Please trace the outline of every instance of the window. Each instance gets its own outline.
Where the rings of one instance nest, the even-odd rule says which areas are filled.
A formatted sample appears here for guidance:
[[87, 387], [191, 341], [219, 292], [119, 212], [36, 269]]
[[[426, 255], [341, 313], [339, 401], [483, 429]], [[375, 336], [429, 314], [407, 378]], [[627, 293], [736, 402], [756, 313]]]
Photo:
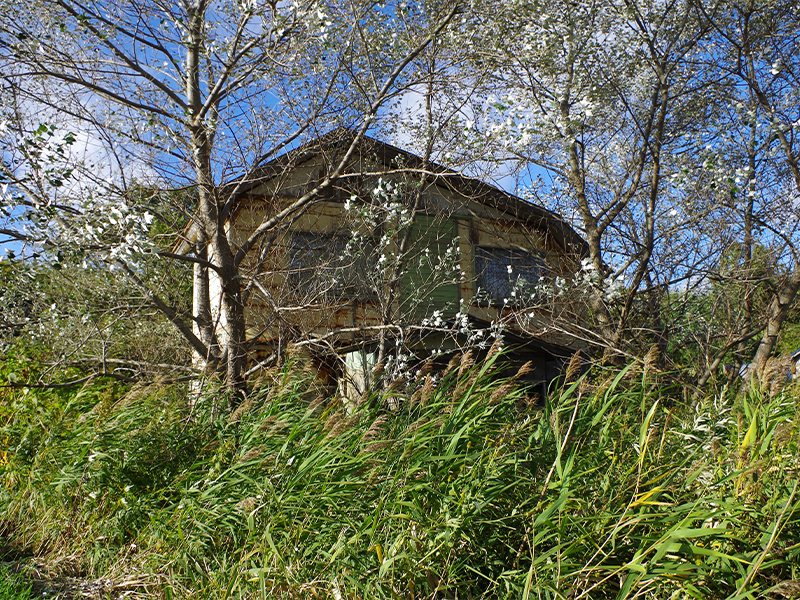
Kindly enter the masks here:
[[289, 249], [289, 283], [292, 290], [298, 296], [312, 301], [322, 298], [340, 298], [368, 300], [375, 299], [376, 293], [370, 275], [375, 272], [375, 245], [371, 239], [363, 239], [360, 244], [352, 241], [348, 236], [313, 232], [296, 232], [291, 234]]
[[541, 254], [506, 248], [475, 247], [475, 269], [478, 292], [477, 298], [478, 302], [496, 305], [510, 304], [517, 305], [535, 298], [537, 285], [542, 278], [546, 276], [546, 264]]

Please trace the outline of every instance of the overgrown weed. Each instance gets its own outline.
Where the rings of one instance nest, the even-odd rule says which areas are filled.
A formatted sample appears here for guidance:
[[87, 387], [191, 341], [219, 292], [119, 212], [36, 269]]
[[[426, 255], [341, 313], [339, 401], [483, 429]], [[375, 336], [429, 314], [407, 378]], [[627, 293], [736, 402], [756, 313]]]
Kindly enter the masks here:
[[479, 364], [466, 360], [443, 377], [426, 374], [407, 392], [392, 390], [354, 406], [307, 394], [310, 375], [289, 364], [230, 418], [219, 418], [224, 401], [212, 394], [189, 403], [184, 388], [160, 386], [127, 391], [94, 384], [69, 394], [5, 389], [1, 435], [7, 441], [0, 496], [4, 542], [58, 558], [80, 555], [85, 574], [122, 578], [123, 573], [140, 575], [139, 595], [169, 598], [721, 598], [758, 598], [790, 588], [798, 577], [800, 527], [797, 508], [798, 402], [792, 389], [774, 396], [756, 391], [740, 401], [724, 390], [688, 406], [677, 404], [646, 375], [630, 367], [591, 387], [584, 376], [553, 390], [543, 409], [526, 409], [524, 388], [492, 376], [499, 356]]

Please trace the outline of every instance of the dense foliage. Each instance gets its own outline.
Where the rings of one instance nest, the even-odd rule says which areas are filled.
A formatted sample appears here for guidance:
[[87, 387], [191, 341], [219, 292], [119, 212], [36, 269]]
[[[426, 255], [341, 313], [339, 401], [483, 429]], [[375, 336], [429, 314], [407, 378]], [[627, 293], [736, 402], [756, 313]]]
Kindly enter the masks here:
[[[524, 390], [512, 380], [493, 378], [498, 356], [478, 365], [466, 357], [443, 377], [421, 374], [410, 392], [390, 391], [349, 406], [316, 393], [313, 378], [298, 362], [270, 373], [257, 394], [232, 415], [220, 413], [221, 396], [190, 397], [178, 386], [121, 387], [96, 383], [72, 390], [2, 389], [0, 422], [3, 451], [0, 469], [0, 533], [7, 552], [33, 552], [90, 576], [122, 581], [140, 597], [193, 598], [632, 598], [757, 598], [771, 589], [789, 596], [800, 565], [800, 521], [797, 502], [798, 400], [792, 388], [773, 395], [757, 392], [737, 399], [727, 388], [685, 404], [670, 396], [661, 376], [631, 367], [613, 374], [593, 373], [554, 391], [545, 407], [531, 406]], [[35, 366], [13, 355], [2, 362], [3, 378]]]
[[[190, 354], [173, 327], [154, 310], [146, 298], [118, 271], [62, 265], [50, 265], [43, 262], [0, 259], [0, 346], [0, 350], [25, 347], [32, 348], [37, 360], [51, 364], [58, 371], [71, 367], [81, 367], [81, 376], [93, 371], [97, 373], [114, 373], [121, 378], [143, 377], [150, 378], [167, 370], [173, 373], [185, 372], [190, 362]], [[142, 265], [142, 275], [161, 288], [174, 306], [187, 314], [191, 303], [190, 276], [183, 267], [162, 269], [162, 265]], [[49, 371], [41, 373], [48, 380]]]

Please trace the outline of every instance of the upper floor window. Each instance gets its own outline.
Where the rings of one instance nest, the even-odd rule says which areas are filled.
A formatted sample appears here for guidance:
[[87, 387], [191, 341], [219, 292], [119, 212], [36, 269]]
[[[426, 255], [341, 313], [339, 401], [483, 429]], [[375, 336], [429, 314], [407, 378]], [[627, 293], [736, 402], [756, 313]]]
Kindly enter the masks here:
[[289, 242], [289, 284], [293, 293], [311, 302], [324, 298], [333, 298], [371, 300], [377, 295], [371, 275], [374, 271], [376, 253], [374, 241], [365, 238], [361, 243], [354, 243], [348, 236], [315, 232], [292, 232]]
[[536, 298], [536, 285], [548, 274], [542, 253], [530, 252], [508, 248], [475, 247], [475, 267], [477, 294], [477, 301], [497, 305], [511, 304], [516, 306]]

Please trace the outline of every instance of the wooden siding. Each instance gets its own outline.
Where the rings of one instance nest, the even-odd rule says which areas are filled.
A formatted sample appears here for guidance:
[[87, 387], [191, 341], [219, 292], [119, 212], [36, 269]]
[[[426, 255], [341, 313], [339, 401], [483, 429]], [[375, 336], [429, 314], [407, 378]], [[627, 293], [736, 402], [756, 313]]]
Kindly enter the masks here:
[[[510, 248], [540, 253], [544, 257], [550, 277], [575, 272], [575, 258], [566, 256], [563, 249], [547, 231], [530, 226], [478, 201], [458, 196], [440, 186], [431, 186], [424, 194], [423, 203], [428, 214], [418, 214], [411, 230], [400, 296], [390, 313], [400, 316], [400, 325], [418, 325], [435, 311], [440, 311], [444, 319], [451, 319], [458, 311], [462, 298], [470, 315], [482, 321], [489, 322], [523, 312], [512, 307], [480, 306], [474, 302], [475, 284], [475, 247]], [[245, 310], [248, 339], [259, 340], [269, 346], [277, 341], [311, 335], [323, 335], [339, 330], [381, 326], [380, 307], [376, 299], [354, 298], [319, 298], [310, 303], [291, 293], [289, 281], [291, 231], [336, 235], [351, 235], [355, 222], [342, 206], [343, 196], [316, 201], [292, 226], [277, 237], [260, 266], [258, 245], [245, 259], [242, 272], [256, 277], [259, 285], [253, 289]], [[239, 205], [233, 218], [231, 241], [235, 248], [254, 231], [267, 214], [274, 214], [288, 206], [316, 180], [320, 172], [319, 165], [309, 164], [274, 181], [267, 182], [252, 191], [247, 199]], [[449, 249], [458, 269], [444, 274], [437, 273], [435, 266]], [[346, 343], [374, 337], [374, 330], [336, 335], [335, 342]], [[360, 233], [366, 236], [377, 235], [362, 224]], [[547, 311], [539, 311], [539, 321], [548, 322]], [[397, 239], [390, 241], [389, 251], [396, 250]], [[212, 281], [212, 293], [219, 294], [218, 288]]]
[[[434, 311], [441, 311], [444, 319], [453, 317], [459, 309], [460, 291], [458, 283], [454, 283], [454, 279], [461, 279], [458, 275], [460, 270], [458, 225], [455, 220], [431, 215], [419, 214], [411, 227], [408, 254], [405, 260], [405, 271], [402, 283], [402, 291], [400, 311], [401, 317], [409, 323], [418, 324], [425, 318], [431, 316]], [[451, 264], [457, 269], [455, 273]]]

